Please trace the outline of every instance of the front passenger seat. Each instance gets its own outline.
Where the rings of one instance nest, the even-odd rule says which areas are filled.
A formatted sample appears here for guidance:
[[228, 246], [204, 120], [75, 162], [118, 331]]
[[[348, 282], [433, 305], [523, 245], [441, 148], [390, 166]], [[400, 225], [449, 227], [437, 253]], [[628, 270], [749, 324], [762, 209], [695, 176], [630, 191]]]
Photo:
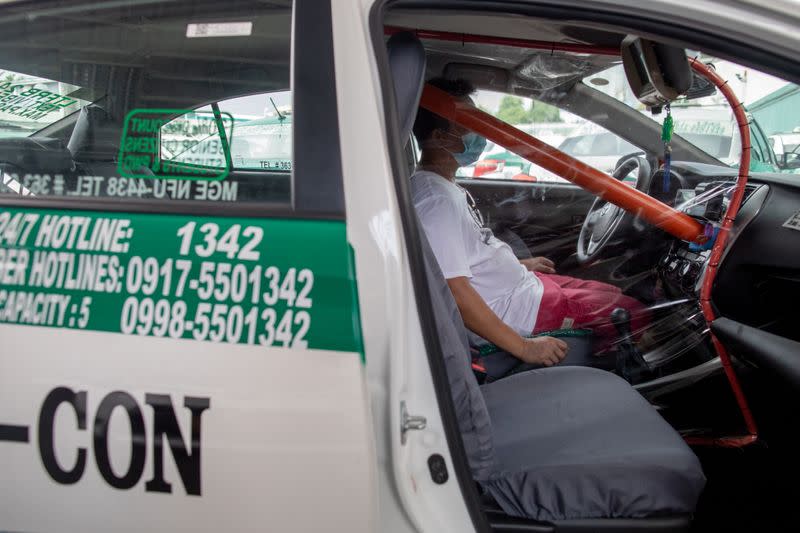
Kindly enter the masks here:
[[68, 143], [68, 147], [81, 175], [92, 175], [108, 177], [117, 175], [117, 159], [120, 149], [121, 130], [106, 110], [92, 103], [81, 110]]
[[[77, 169], [77, 175], [101, 176], [107, 179], [114, 176], [119, 176], [118, 161], [122, 133], [121, 126], [106, 110], [94, 103], [81, 109], [68, 143], [68, 148], [71, 153]], [[143, 166], [135, 169], [137, 177], [148, 177], [153, 176], [152, 169]]]

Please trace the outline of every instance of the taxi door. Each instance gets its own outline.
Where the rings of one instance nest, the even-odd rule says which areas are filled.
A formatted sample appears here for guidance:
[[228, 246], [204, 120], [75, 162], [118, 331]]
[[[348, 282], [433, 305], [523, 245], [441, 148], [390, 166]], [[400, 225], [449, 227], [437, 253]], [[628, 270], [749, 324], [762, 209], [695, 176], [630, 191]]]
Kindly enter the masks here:
[[332, 48], [330, 3], [306, 1], [148, 2], [3, 4], [0, 13], [0, 337], [0, 531], [368, 531], [374, 522], [374, 448], [366, 389], [354, 259], [347, 239]]

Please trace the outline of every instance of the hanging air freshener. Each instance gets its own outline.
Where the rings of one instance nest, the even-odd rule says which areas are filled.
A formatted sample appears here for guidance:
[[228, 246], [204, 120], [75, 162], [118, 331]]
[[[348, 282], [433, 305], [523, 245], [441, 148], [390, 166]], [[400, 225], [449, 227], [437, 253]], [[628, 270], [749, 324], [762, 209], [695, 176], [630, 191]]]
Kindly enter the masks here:
[[670, 105], [666, 103], [666, 116], [663, 123], [661, 137], [664, 144], [664, 160], [663, 181], [662, 188], [665, 193], [669, 191], [670, 181], [671, 151], [671, 142], [674, 126]]

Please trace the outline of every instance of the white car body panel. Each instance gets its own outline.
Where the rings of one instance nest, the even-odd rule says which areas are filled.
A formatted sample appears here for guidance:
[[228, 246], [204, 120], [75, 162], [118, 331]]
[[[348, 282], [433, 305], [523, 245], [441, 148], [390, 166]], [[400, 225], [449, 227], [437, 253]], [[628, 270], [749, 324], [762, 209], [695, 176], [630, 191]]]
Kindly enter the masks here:
[[[381, 83], [370, 36], [370, 14], [377, 0], [334, 0], [331, 4], [341, 158], [347, 214], [347, 237], [355, 256], [365, 365], [356, 353], [282, 348], [268, 348], [119, 335], [109, 333], [0, 325], [3, 350], [24, 351], [25, 358], [0, 358], [0, 402], [3, 422], [30, 425], [33, 438], [29, 447], [0, 444], [0, 467], [9, 481], [0, 486], [0, 525], [5, 530], [60, 531], [230, 531], [465, 532], [475, 530], [457, 479], [427, 357], [404, 237], [387, 141]], [[153, 469], [152, 442], [148, 444], [143, 477], [134, 488], [121, 492], [104, 484], [97, 473], [91, 428], [99, 400], [115, 389], [128, 391], [141, 407], [146, 393], [171, 393], [183, 435], [191, 430], [181, 402], [185, 396], [210, 396], [213, 408], [204, 414], [204, 498], [186, 496], [172, 457], [163, 446], [165, 477], [174, 485], [168, 502], [142, 489]], [[572, 0], [573, 9], [589, 8], [647, 15], [663, 21], [667, 32], [670, 21], [725, 31], [742, 42], [768, 43], [778, 54], [797, 54], [798, 3], [780, 0], [771, 9], [754, 2], [652, 0], [648, 2]], [[79, 447], [87, 452], [84, 480], [66, 489], [45, 476], [37, 450], [36, 425], [42, 400], [53, 387], [64, 386], [87, 392], [87, 429], [76, 429], [74, 417], [66, 407], [56, 414], [56, 456], [63, 466], [74, 464]], [[108, 446], [118, 473], [122, 471], [131, 448], [130, 431], [123, 416], [112, 419]], [[410, 414], [426, 418], [426, 428], [409, 432], [406, 444], [400, 444], [400, 403], [406, 404]], [[451, 480], [443, 485], [433, 483], [426, 460], [432, 453], [444, 456]], [[256, 411], [269, 423], [253, 426], [248, 417]], [[153, 410], [142, 409], [146, 429], [153, 426]], [[182, 390], [164, 390], [166, 383], [183, 382]], [[203, 368], [187, 374], [186, 367]]]

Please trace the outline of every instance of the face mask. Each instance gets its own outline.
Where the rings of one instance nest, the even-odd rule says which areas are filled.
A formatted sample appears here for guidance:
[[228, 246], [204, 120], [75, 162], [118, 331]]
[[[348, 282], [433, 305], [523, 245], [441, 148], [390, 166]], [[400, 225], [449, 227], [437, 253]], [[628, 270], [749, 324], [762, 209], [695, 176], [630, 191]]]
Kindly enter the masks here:
[[461, 167], [467, 166], [477, 161], [484, 150], [487, 142], [485, 138], [473, 132], [469, 132], [461, 137], [461, 139], [464, 145], [464, 150], [461, 152], [452, 154], [454, 158]]

